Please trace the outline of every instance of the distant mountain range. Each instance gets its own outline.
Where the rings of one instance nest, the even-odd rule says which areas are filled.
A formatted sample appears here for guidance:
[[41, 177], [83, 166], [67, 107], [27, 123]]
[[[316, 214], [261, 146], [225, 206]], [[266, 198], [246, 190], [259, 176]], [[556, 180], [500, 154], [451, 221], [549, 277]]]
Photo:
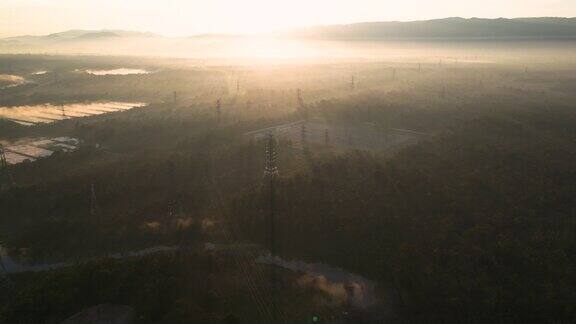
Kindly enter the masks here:
[[567, 18], [545, 17], [541, 18], [491, 19], [472, 18], [468, 19], [455, 17], [442, 19], [405, 22], [372, 22], [338, 25], [320, 26], [293, 30], [285, 34], [292, 36], [335, 39], [365, 39], [416, 38], [522, 38], [531, 37], [535, 38], [558, 37], [576, 37], [576, 18]]
[[[282, 32], [275, 35], [283, 37], [324, 39], [373, 39], [446, 38], [576, 38], [576, 18], [568, 18], [546, 17], [541, 18], [489, 19], [473, 18], [467, 19], [455, 17], [442, 19], [405, 22], [371, 22], [340, 25], [317, 26], [306, 28], [300, 28]], [[89, 43], [130, 38], [142, 40], [169, 39], [152, 33], [118, 30], [71, 30], [63, 32], [40, 36], [19, 36], [0, 39], [0, 45], [9, 46], [54, 46], [79, 43]], [[195, 39], [216, 38], [224, 39], [246, 36], [214, 34], [205, 34], [185, 38], [191, 40]]]
[[145, 38], [160, 37], [152, 33], [118, 30], [70, 30], [68, 31], [38, 36], [31, 36], [29, 35], [12, 37], [1, 39], [4, 41], [18, 43], [39, 44], [44, 43], [67, 42], [96, 40], [100, 39], [129, 38]]

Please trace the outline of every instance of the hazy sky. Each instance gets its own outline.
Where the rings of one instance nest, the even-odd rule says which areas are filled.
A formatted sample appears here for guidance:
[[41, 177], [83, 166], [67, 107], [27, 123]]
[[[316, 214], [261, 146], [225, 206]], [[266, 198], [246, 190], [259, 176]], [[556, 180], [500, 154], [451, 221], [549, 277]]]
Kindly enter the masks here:
[[496, 18], [494, 17], [576, 16], [576, 0], [361, 0], [160, 0], [0, 0], [0, 37], [28, 34], [45, 34], [72, 29], [122, 29], [154, 32], [165, 35], [178, 36], [206, 33], [258, 33], [278, 29], [300, 26], [368, 21], [411, 20], [441, 18], [455, 16]]

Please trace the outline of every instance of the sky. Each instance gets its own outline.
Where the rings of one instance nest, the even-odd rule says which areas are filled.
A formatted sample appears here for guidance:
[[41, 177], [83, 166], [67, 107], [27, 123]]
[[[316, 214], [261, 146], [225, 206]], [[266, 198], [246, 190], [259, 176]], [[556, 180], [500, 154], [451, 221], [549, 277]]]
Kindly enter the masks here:
[[289, 28], [315, 25], [340, 24], [369, 21], [403, 21], [455, 17], [507, 18], [553, 16], [576, 17], [576, 0], [366, 0], [164, 0], [0, 0], [0, 37], [23, 35], [41, 35], [73, 29], [119, 29], [151, 32], [168, 36], [185, 36], [208, 33], [262, 33]]

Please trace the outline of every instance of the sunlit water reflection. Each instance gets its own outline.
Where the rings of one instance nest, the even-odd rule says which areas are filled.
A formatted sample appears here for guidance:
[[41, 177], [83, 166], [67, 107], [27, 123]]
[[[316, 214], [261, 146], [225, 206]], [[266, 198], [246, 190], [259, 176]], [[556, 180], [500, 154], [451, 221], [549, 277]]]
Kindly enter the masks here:
[[119, 68], [118, 69], [102, 70], [95, 70], [89, 69], [82, 72], [84, 72], [90, 74], [99, 76], [108, 75], [123, 75], [144, 74], [148, 74], [152, 72], [145, 70], [141, 69]]
[[144, 103], [116, 102], [94, 102], [92, 103], [79, 103], [58, 105], [48, 104], [32, 105], [28, 106], [0, 107], [0, 118], [6, 119], [22, 125], [29, 126], [41, 123], [49, 123], [72, 118], [83, 117], [127, 110], [144, 106]]

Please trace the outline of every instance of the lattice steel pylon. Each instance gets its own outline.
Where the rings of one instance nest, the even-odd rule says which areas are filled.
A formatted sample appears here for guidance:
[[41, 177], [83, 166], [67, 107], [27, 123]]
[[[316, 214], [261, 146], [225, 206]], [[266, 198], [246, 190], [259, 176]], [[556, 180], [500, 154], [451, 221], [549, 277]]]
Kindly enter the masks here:
[[91, 184], [90, 191], [90, 211], [91, 219], [95, 221], [99, 211], [99, 208], [96, 195], [95, 186], [94, 184]]
[[277, 156], [275, 146], [275, 141], [274, 136], [272, 132], [267, 134], [265, 146], [265, 169], [264, 173], [267, 178], [272, 178], [276, 177], [278, 173], [277, 162]]
[[220, 123], [221, 119], [221, 101], [219, 98], [216, 103], [216, 110], [217, 118], [217, 122]]
[[303, 110], [304, 108], [304, 102], [302, 96], [302, 91], [299, 87], [299, 89], [297, 89], [297, 107], [299, 110]]
[[[8, 163], [6, 157], [4, 145], [0, 144], [0, 189], [3, 189], [5, 187], [9, 187], [14, 185], [15, 183], [14, 179], [10, 171]], [[2, 178], [6, 178], [5, 182]]]
[[0, 168], [6, 168], [8, 166], [7, 161], [5, 155], [5, 151], [4, 147], [0, 142]]
[[[278, 255], [278, 248], [277, 244], [278, 240], [276, 228], [277, 222], [275, 206], [276, 196], [275, 189], [277, 175], [278, 177], [277, 157], [275, 145], [275, 140], [273, 135], [270, 131], [266, 137], [265, 148], [265, 168], [264, 173], [265, 177], [268, 181], [269, 205], [269, 245], [271, 257], [275, 260]], [[279, 289], [277, 272], [277, 268], [275, 265], [271, 265], [270, 269], [271, 299], [272, 304], [273, 320], [277, 323], [280, 317], [279, 310]]]
[[[4, 255], [5, 251], [3, 247], [2, 246], [3, 241], [1, 235], [0, 238], [0, 289], [1, 289], [6, 292], [6, 288], [13, 284], [9, 277], [9, 272], [4, 262]], [[0, 143], [0, 148], [1, 152], [3, 152], [3, 148]]]
[[5, 151], [4, 147], [0, 142], [0, 169], [4, 169], [7, 168], [8, 165], [7, 162], [5, 155]]
[[305, 147], [307, 143], [307, 131], [306, 124], [304, 121], [300, 126], [301, 144], [302, 148], [306, 148]]
[[0, 287], [3, 290], [12, 285], [12, 282], [9, 276], [9, 272], [4, 263], [2, 252], [0, 250]]

